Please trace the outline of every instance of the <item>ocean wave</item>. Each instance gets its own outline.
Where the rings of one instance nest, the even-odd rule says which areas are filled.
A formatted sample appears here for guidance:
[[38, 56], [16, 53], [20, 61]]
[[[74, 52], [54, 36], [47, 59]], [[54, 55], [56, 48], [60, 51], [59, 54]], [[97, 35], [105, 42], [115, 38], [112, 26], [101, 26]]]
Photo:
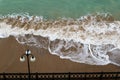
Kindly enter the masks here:
[[120, 66], [120, 61], [119, 59], [120, 55], [118, 52], [118, 51], [120, 48], [120, 25], [120, 21], [115, 20], [112, 15], [104, 13], [96, 13], [98, 14], [94, 14], [83, 16], [77, 19], [68, 18], [50, 19], [45, 19], [41, 16], [31, 16], [28, 14], [14, 14], [3, 16], [0, 17], [0, 38], [6, 38], [10, 36], [14, 36], [18, 42], [22, 44], [26, 44], [30, 46], [34, 46], [42, 48], [48, 49], [50, 53], [56, 55], [60, 56], [60, 58], [69, 59], [75, 62], [84, 63], [94, 65], [105, 65], [111, 63]]

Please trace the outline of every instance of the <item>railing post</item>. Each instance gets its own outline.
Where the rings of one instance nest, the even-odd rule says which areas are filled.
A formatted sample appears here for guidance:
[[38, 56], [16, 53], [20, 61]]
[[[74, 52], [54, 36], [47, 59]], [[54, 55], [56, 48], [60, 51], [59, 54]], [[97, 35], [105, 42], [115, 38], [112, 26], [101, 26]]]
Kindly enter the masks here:
[[19, 75], [18, 75], [20, 79], [21, 80], [22, 80], [22, 74], [20, 72]]
[[36, 73], [36, 80], [38, 80], [38, 73], [36, 71], [35, 75]]
[[84, 75], [84, 80], [86, 80], [86, 72]]
[[115, 80], [118, 80], [118, 73], [117, 71], [115, 78]]
[[6, 80], [6, 76], [4, 72], [3, 75], [4, 80]]
[[103, 72], [101, 72], [100, 76], [100, 80], [102, 80], [103, 76]]
[[68, 76], [68, 80], [70, 80], [71, 76], [70, 78], [71, 74], [69, 71]]
[[54, 80], [54, 73], [52, 73], [52, 80]]

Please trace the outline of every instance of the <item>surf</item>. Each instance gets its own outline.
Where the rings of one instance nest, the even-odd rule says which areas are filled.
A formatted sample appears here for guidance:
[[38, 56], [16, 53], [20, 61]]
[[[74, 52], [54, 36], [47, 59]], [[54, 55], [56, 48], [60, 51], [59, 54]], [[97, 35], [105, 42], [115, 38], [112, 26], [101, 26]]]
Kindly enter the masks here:
[[95, 14], [91, 14], [83, 16], [82, 16], [79, 18], [74, 19], [72, 18], [64, 18], [66, 17], [55, 19], [46, 19], [42, 17], [44, 16], [31, 16], [28, 14], [20, 15], [22, 14], [10, 14], [3, 16], [0, 17], [0, 38], [6, 38], [10, 36], [14, 36], [19, 43], [22, 44], [26, 44], [30, 46], [33, 46], [41, 48], [48, 49], [51, 54], [60, 56], [60, 58], [64, 59], [68, 59], [75, 62], [84, 63], [94, 65], [106, 65], [111, 63], [116, 65], [120, 66], [119, 59], [120, 58], [114, 58], [119, 56], [119, 53], [116, 51], [120, 49], [120, 41], [119, 43], [120, 38], [119, 34], [120, 26], [120, 22], [119, 20], [115, 20], [113, 16], [111, 14], [103, 13], [97, 13]]

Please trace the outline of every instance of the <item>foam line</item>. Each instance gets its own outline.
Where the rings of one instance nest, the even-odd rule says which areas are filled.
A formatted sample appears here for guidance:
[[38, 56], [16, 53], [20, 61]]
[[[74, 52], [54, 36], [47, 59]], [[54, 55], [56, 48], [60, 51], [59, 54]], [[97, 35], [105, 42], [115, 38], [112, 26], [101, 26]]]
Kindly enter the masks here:
[[[112, 52], [113, 50], [120, 49], [120, 21], [115, 20], [111, 15], [107, 14], [93, 14], [80, 17], [82, 18], [74, 19], [69, 18], [71, 19], [64, 18], [53, 20], [47, 20], [40, 16], [30, 16], [27, 14], [22, 15], [20, 14], [11, 14], [13, 15], [1, 16], [0, 21], [0, 38], [6, 38], [10, 36], [14, 36], [18, 42], [22, 44], [26, 44], [30, 46], [34, 46], [42, 48], [48, 49], [50, 53], [56, 55], [60, 56], [60, 58], [65, 59], [69, 59], [76, 62], [89, 64], [94, 65], [106, 65], [110, 63], [114, 63], [115, 64], [120, 65], [117, 61], [112, 59], [110, 61], [109, 57], [111, 58], [108, 54], [108, 52], [111, 52], [111, 54], [115, 54], [116, 53]], [[118, 54], [117, 52], [116, 56]]]

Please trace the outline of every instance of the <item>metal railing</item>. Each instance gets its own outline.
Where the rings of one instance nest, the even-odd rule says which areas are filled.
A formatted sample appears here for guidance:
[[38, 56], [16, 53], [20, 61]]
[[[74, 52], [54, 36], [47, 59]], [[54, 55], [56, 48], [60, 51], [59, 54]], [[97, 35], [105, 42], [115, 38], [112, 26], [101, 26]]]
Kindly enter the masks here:
[[[72, 73], [68, 72], [70, 73], [31, 73], [30, 76], [30, 80], [120, 80], [120, 72], [86, 72], [76, 73]], [[28, 73], [0, 73], [0, 80], [28, 80]]]

